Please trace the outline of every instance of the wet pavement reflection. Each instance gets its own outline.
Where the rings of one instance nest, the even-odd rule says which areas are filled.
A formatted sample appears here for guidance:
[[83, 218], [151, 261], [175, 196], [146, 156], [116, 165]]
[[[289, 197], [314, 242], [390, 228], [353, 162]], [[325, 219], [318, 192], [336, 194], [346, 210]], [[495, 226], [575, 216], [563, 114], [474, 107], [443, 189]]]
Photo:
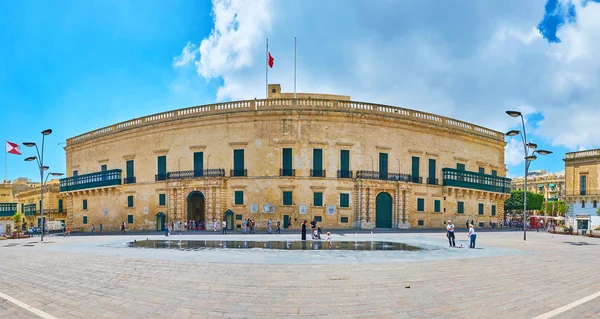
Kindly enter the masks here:
[[130, 247], [143, 248], [169, 249], [190, 250], [219, 249], [256, 249], [279, 250], [333, 250], [356, 251], [418, 251], [423, 249], [418, 247], [402, 243], [381, 241], [333, 241], [330, 246], [326, 241], [237, 241], [233, 240], [229, 241], [225, 240], [147, 240], [143, 241], [136, 241], [128, 243]]

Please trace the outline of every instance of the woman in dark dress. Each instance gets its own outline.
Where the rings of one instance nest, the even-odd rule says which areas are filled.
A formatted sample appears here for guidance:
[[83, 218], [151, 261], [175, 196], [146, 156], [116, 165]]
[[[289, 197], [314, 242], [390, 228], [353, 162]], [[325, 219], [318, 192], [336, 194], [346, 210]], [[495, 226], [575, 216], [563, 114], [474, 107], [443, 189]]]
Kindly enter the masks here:
[[301, 239], [304, 240], [306, 240], [306, 220], [304, 220], [304, 222], [302, 224], [302, 235]]

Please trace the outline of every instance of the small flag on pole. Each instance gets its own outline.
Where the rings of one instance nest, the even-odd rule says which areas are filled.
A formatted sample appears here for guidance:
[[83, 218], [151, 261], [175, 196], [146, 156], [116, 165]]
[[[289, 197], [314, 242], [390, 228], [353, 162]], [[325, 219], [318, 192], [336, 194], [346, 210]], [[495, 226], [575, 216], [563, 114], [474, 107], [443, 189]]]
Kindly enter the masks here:
[[268, 53], [268, 64], [270, 68], [273, 68], [274, 63], [274, 59], [271, 55], [269, 51]]
[[6, 141], [6, 152], [12, 154], [17, 155], [21, 155], [20, 147], [18, 144]]

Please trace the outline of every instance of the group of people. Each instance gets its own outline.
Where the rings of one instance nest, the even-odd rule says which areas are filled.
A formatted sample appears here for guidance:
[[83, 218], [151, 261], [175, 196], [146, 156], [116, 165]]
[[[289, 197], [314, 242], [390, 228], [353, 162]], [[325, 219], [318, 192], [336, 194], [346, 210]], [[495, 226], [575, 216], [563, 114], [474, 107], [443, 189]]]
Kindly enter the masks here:
[[[311, 230], [311, 238], [314, 240], [318, 240], [322, 239], [321, 236], [322, 230], [320, 226], [317, 221], [314, 219], [310, 222]], [[306, 240], [307, 225], [307, 220], [304, 220], [301, 227], [301, 238], [302, 240]], [[332, 246], [332, 241], [331, 232], [327, 232], [327, 237], [326, 241], [330, 249]]]
[[[448, 220], [446, 230], [447, 228], [447, 237], [449, 241], [449, 246], [452, 247], [456, 247], [455, 240], [455, 228], [453, 222], [452, 224], [452, 220]], [[469, 248], [475, 249], [475, 245], [477, 236], [476, 232], [472, 223], [468, 223], [468, 220], [467, 222], [467, 226], [469, 230], [468, 233], [468, 237], [470, 241]]]

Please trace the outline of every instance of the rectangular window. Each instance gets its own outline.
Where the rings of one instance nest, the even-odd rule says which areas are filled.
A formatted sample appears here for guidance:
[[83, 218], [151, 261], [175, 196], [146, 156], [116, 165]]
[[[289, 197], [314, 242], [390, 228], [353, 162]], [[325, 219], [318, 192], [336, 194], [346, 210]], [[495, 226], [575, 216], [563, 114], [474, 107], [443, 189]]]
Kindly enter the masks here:
[[105, 164], [103, 165], [101, 165], [101, 172], [106, 172], [107, 170], [107, 165]]
[[159, 194], [159, 206], [166, 206], [166, 194]]
[[313, 149], [313, 177], [324, 177], [323, 174], [323, 161], [322, 159], [323, 153], [322, 149]]
[[64, 200], [60, 199], [58, 201], [58, 212], [61, 213], [63, 212], [63, 201]]
[[238, 149], [234, 150], [234, 172], [233, 176], [244, 176], [246, 175], [244, 171], [245, 170], [244, 157], [244, 149]]
[[420, 170], [419, 157], [413, 156], [412, 159], [412, 172], [411, 170], [412, 182], [415, 183], [419, 183], [420, 178]]
[[132, 183], [136, 182], [134, 180], [135, 175], [134, 170], [134, 160], [127, 160], [126, 163], [126, 178], [125, 182], [128, 183]]
[[294, 176], [293, 171], [293, 155], [292, 148], [283, 148], [282, 151], [282, 165], [281, 176]]
[[439, 200], [435, 200], [434, 203], [434, 212], [441, 212], [441, 201]]
[[194, 177], [199, 177], [203, 176], [203, 152], [194, 152], [193, 157], [193, 163]]
[[293, 205], [293, 192], [291, 191], [283, 191], [283, 205], [290, 206], [288, 205]]
[[156, 180], [159, 181], [166, 180], [167, 169], [166, 168], [166, 156], [158, 156], [157, 159], [157, 176]]
[[88, 208], [88, 204], [87, 199], [86, 199], [82, 201], [82, 208], [83, 210], [87, 210]]
[[134, 215], [128, 215], [128, 222], [126, 223], [130, 224], [133, 224], [134, 222]]
[[479, 203], [478, 206], [478, 214], [480, 215], [484, 215], [484, 205], [483, 203]]
[[314, 216], [314, 220], [318, 222], [322, 222], [322, 216]]
[[587, 185], [586, 186], [587, 176], [585, 175], [580, 175], [580, 186], [579, 184], [580, 190], [580, 195], [586, 195]]
[[242, 191], [234, 191], [234, 204], [237, 205], [243, 205], [244, 203], [244, 192]]
[[460, 202], [459, 200], [457, 207], [457, 213], [462, 214], [464, 213], [464, 202]]
[[129, 195], [128, 198], [128, 207], [134, 207], [134, 197], [131, 195]]
[[348, 223], [348, 217], [341, 217], [340, 220], [341, 223]]
[[74, 177], [78, 176], [78, 170], [73, 170], [73, 172], [72, 176]]
[[[340, 153], [340, 169], [342, 173], [349, 173], [350, 169], [350, 151], [348, 150], [341, 150]], [[341, 177], [346, 178], [350, 177], [348, 176], [342, 175]]]
[[593, 202], [593, 208], [597, 208], [597, 202], [595, 199]]
[[[88, 222], [88, 217], [87, 216], [83, 216], [83, 224], [87, 224]], [[38, 224], [40, 224], [39, 222]]]
[[424, 226], [424, 221], [422, 220], [418, 220], [418, 226]]
[[457, 163], [457, 170], [465, 171], [465, 164], [459, 163]]
[[419, 211], [421, 212], [425, 210], [425, 200], [422, 198], [418, 198], [417, 201], [417, 211]]
[[379, 153], [379, 173], [380, 179], [385, 180], [387, 180], [388, 176], [388, 154], [386, 153]]
[[340, 196], [340, 207], [350, 207], [349, 204], [349, 194], [347, 193], [341, 193]]
[[585, 208], [585, 202], [583, 199], [581, 202], [581, 207], [584, 208]]
[[491, 173], [492, 176], [497, 176], [497, 171], [496, 170], [492, 170]]
[[496, 216], [496, 205], [492, 205], [491, 208], [491, 216]]
[[243, 220], [243, 215], [238, 214], [237, 216], [236, 214], [236, 220]]
[[313, 206], [318, 207], [324, 206], [323, 205], [323, 193], [321, 192], [315, 192], [313, 195]]
[[429, 171], [428, 184], [435, 185], [437, 185], [436, 170], [436, 160], [434, 159], [429, 159]]
[[485, 174], [485, 168], [483, 167], [479, 167], [479, 173], [481, 174]]

